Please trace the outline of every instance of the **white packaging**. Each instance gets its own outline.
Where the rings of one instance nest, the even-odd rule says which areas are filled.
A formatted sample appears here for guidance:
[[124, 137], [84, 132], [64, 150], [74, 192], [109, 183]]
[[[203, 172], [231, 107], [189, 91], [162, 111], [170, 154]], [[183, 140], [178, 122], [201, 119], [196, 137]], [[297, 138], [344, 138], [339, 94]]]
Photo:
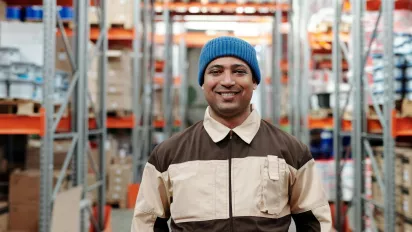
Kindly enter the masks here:
[[406, 82], [405, 91], [408, 92], [412, 92], [412, 79], [411, 79]]
[[0, 98], [6, 98], [8, 97], [7, 86], [7, 81], [0, 81]]
[[16, 62], [18, 63], [13, 63], [11, 64], [10, 77], [9, 79], [13, 81], [13, 80], [20, 81], [26, 81], [33, 82], [35, 79], [35, 75], [36, 67], [34, 64], [30, 63], [20, 62]]
[[67, 89], [68, 87], [68, 73], [61, 71], [56, 71], [55, 76], [55, 82], [54, 84], [56, 89]]
[[405, 78], [408, 79], [412, 79], [412, 66], [408, 67], [405, 69]]
[[33, 100], [41, 103], [43, 100], [43, 86], [38, 84], [35, 84], [34, 88]]
[[8, 65], [0, 65], [0, 80], [7, 80], [9, 79], [10, 71], [10, 66]]
[[[379, 81], [383, 81], [385, 76], [384, 74], [384, 70], [382, 69], [377, 69], [379, 70], [375, 70], [373, 75], [373, 79], [375, 82]], [[402, 78], [403, 77], [402, 68], [394, 68], [393, 73], [392, 79], [396, 79], [397, 80]]]
[[5, 65], [9, 65], [14, 62], [19, 62], [21, 61], [21, 57], [20, 52], [18, 48], [8, 47], [0, 47], [0, 64]]
[[23, 99], [32, 100], [32, 99], [34, 95], [34, 86], [33, 82], [21, 81], [10, 81], [10, 90], [9, 97], [12, 98]]
[[[372, 92], [375, 93], [379, 94], [384, 92], [385, 82], [383, 81], [379, 81], [381, 82], [374, 82], [372, 85]], [[394, 84], [394, 91], [397, 92], [401, 92], [402, 90], [402, 81], [395, 81]]]
[[408, 65], [412, 66], [412, 53], [405, 55], [404, 57], [406, 61], [406, 65]]
[[39, 65], [43, 65], [43, 42], [44, 40], [43, 23], [17, 22], [12, 22], [2, 21], [0, 24], [0, 47], [14, 47], [19, 49], [21, 56], [21, 60], [19, 61], [33, 63]]

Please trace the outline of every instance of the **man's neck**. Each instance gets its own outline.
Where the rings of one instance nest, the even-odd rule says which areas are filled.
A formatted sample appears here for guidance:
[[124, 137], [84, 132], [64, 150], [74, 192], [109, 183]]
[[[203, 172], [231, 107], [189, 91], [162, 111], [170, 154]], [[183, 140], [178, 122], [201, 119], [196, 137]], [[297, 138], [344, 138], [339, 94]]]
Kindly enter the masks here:
[[242, 124], [248, 117], [252, 111], [252, 107], [251, 107], [241, 114], [231, 118], [228, 118], [221, 116], [213, 111], [210, 107], [209, 109], [209, 113], [211, 117], [228, 128], [233, 129]]

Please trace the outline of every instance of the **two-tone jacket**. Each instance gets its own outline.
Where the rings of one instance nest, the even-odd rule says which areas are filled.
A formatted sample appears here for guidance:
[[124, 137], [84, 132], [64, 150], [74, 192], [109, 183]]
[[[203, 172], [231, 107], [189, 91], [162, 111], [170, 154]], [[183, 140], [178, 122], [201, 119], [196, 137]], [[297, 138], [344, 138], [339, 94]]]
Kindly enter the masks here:
[[208, 107], [203, 120], [155, 147], [145, 166], [132, 221], [131, 232], [170, 231], [167, 222], [171, 217], [171, 231], [191, 232], [287, 232], [293, 217], [298, 232], [320, 231], [325, 232], [331, 231], [331, 213], [320, 178], [316, 170], [315, 163], [307, 147], [288, 134], [260, 118], [255, 109], [240, 126], [230, 129], [213, 119], [209, 114]]

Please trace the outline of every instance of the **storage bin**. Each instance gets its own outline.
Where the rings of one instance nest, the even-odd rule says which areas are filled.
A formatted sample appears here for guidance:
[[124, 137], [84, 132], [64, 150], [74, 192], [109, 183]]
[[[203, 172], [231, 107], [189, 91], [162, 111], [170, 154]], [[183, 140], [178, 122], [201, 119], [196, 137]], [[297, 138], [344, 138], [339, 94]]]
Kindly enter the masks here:
[[0, 80], [0, 98], [8, 98], [8, 94], [7, 81], [5, 80]]
[[69, 85], [69, 81], [68, 76], [69, 76], [67, 72], [57, 70], [55, 73], [55, 87], [56, 89], [67, 90]]
[[10, 66], [6, 65], [0, 65], [0, 80], [7, 80], [9, 79], [10, 71]]
[[[378, 82], [374, 82], [372, 85], [372, 92], [375, 93], [383, 93], [384, 91], [385, 83], [384, 81], [380, 81]], [[403, 92], [403, 88], [402, 84], [403, 84], [401, 80], [394, 82], [394, 92], [398, 93], [402, 93]]]
[[412, 66], [412, 53], [408, 54], [404, 56], [405, 60], [405, 65], [410, 66]]
[[43, 75], [42, 71], [42, 67], [38, 66], [36, 66], [35, 69], [35, 74], [34, 87], [34, 91], [33, 100], [38, 102], [42, 102], [43, 100], [43, 86], [44, 80], [42, 75]]
[[[373, 81], [376, 82], [383, 81], [385, 76], [384, 73], [384, 69], [382, 68], [380, 69], [374, 70], [373, 75]], [[403, 77], [403, 68], [399, 68], [395, 67], [393, 71], [393, 75], [392, 78], [396, 80], [401, 80]]]
[[10, 79], [9, 77], [10, 80], [25, 81], [33, 82], [35, 78], [36, 65], [35, 65], [31, 63], [17, 62], [11, 64]]
[[405, 74], [404, 74], [406, 79], [412, 79], [412, 65], [408, 67], [405, 69]]
[[[383, 56], [382, 54], [372, 54], [372, 59], [373, 69], [375, 70], [380, 69], [384, 67], [384, 63]], [[404, 67], [406, 59], [404, 55], [394, 55], [394, 66], [397, 67]]]
[[61, 19], [65, 21], [69, 21], [73, 20], [73, 9], [72, 7], [60, 6], [59, 6], [57, 10], [58, 10], [59, 14]]
[[21, 56], [20, 51], [18, 48], [8, 47], [0, 47], [0, 64], [5, 65], [10, 65], [15, 62], [20, 62], [21, 60]]
[[22, 99], [31, 100], [33, 99], [34, 91], [34, 82], [17, 80], [10, 80], [9, 83], [9, 97], [11, 98]]
[[21, 7], [17, 6], [8, 6], [6, 9], [6, 19], [9, 21], [20, 21], [22, 18], [22, 12]]
[[26, 14], [25, 16], [26, 20], [31, 21], [41, 21], [43, 17], [43, 10], [41, 6], [28, 6], [24, 9], [26, 9]]

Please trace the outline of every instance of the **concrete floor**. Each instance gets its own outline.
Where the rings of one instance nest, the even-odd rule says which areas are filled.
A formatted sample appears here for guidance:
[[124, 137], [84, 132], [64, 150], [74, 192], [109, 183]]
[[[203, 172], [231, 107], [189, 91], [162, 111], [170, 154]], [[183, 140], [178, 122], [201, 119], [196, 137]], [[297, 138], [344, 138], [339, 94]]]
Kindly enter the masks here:
[[[119, 232], [130, 232], [131, 220], [132, 220], [133, 210], [129, 209], [113, 209], [112, 212], [112, 231]], [[292, 224], [289, 230], [289, 232], [294, 232], [296, 231], [295, 226], [292, 219]]]
[[112, 231], [117, 232], [130, 232], [133, 213], [133, 209], [113, 209], [112, 212]]

